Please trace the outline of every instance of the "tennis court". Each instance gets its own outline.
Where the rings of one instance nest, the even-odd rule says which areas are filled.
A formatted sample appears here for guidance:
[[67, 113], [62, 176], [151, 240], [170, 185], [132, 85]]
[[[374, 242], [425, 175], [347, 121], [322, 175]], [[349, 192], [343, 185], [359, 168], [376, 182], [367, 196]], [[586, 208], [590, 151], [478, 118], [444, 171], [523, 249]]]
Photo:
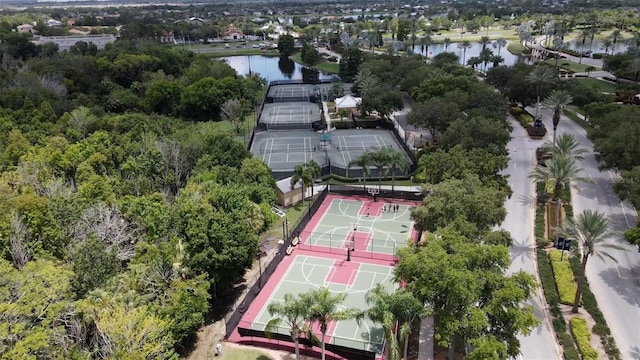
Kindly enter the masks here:
[[312, 129], [312, 122], [318, 122], [322, 120], [322, 115], [318, 104], [309, 102], [282, 102], [278, 103], [265, 103], [261, 113], [259, 122], [265, 125], [267, 130], [284, 129]]
[[[261, 159], [275, 172], [291, 171], [298, 165], [306, 163], [312, 159], [322, 166], [330, 162], [332, 167], [340, 171], [340, 175], [348, 177], [362, 177], [362, 168], [348, 165], [366, 151], [384, 148], [391, 148], [404, 153], [403, 149], [394, 136], [391, 131], [379, 129], [350, 129], [330, 131], [330, 141], [320, 141], [326, 134], [309, 131], [294, 130], [288, 131], [276, 131], [256, 133], [251, 148], [253, 155]], [[375, 166], [370, 166], [372, 170], [370, 176], [376, 176]]]
[[311, 94], [313, 89], [313, 85], [307, 84], [289, 84], [285, 85], [271, 85], [267, 96], [275, 99], [300, 98], [307, 97]]

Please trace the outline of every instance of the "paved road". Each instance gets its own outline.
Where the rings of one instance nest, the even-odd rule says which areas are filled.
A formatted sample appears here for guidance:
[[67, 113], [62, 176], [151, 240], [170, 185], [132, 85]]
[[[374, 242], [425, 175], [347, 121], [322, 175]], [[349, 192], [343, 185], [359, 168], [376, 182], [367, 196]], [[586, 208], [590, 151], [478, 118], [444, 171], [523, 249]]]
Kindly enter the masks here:
[[[502, 227], [510, 232], [513, 238], [513, 245], [510, 250], [512, 261], [507, 273], [512, 273], [522, 270], [533, 275], [537, 278], [537, 270], [535, 262], [535, 244], [534, 229], [535, 201], [533, 183], [528, 177], [535, 165], [535, 150], [541, 142], [530, 139], [522, 128], [515, 120], [511, 119], [513, 128], [512, 139], [509, 144], [510, 159], [508, 167], [503, 173], [509, 176], [509, 182], [513, 190], [513, 195], [505, 204], [508, 213]], [[518, 359], [531, 360], [540, 360], [561, 359], [560, 352], [555, 336], [548, 318], [548, 310], [546, 310], [546, 303], [541, 296], [542, 289], [538, 288], [531, 302], [534, 307], [536, 317], [541, 320], [541, 324], [528, 336], [520, 336], [522, 356]]]
[[[618, 260], [617, 264], [610, 260], [604, 261], [596, 257], [590, 257], [586, 271], [591, 288], [608, 323], [621, 353], [621, 359], [640, 359], [640, 336], [637, 329], [640, 324], [640, 254], [636, 248], [627, 244], [619, 233], [610, 239], [611, 243], [623, 246], [629, 251], [606, 250]], [[575, 215], [587, 209], [597, 210], [606, 214], [610, 221], [610, 231], [621, 232], [635, 225], [637, 216], [636, 212], [629, 203], [620, 201], [611, 186], [616, 174], [611, 171], [598, 171], [598, 164], [593, 155], [593, 145], [586, 137], [585, 130], [563, 115], [558, 128], [558, 134], [565, 132], [573, 134], [580, 143], [581, 147], [588, 151], [588, 155], [579, 164], [584, 170], [582, 176], [591, 178], [594, 183], [582, 183], [574, 184], [580, 189], [571, 191]], [[553, 112], [542, 109], [543, 120], [548, 129], [552, 129], [551, 117]]]

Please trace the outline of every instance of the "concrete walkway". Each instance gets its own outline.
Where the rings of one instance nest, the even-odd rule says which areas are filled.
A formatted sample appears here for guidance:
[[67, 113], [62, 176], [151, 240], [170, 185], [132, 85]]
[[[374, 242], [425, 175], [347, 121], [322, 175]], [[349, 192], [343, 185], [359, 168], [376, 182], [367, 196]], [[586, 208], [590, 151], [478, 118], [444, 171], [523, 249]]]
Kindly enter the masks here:
[[421, 322], [418, 355], [418, 359], [423, 360], [433, 360], [435, 355], [434, 354], [434, 321], [433, 317], [424, 317]]

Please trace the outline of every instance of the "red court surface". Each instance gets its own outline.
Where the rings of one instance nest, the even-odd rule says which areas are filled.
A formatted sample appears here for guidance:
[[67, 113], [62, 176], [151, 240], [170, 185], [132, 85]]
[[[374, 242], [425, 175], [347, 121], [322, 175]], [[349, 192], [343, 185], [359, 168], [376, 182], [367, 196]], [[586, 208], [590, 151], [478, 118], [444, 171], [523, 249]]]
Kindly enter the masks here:
[[359, 263], [355, 261], [347, 261], [343, 259], [341, 260], [336, 260], [333, 267], [330, 272], [329, 277], [325, 280], [328, 282], [345, 284], [349, 285], [353, 284], [353, 280], [354, 281], [360, 267]]
[[363, 203], [359, 213], [360, 216], [376, 216], [376, 217], [381, 215], [384, 204], [383, 202], [375, 202], [372, 200], [370, 200]]
[[346, 238], [347, 241], [353, 241], [354, 245], [353, 250], [366, 251], [369, 246], [370, 241], [373, 234], [356, 231], [350, 230], [347, 235]]

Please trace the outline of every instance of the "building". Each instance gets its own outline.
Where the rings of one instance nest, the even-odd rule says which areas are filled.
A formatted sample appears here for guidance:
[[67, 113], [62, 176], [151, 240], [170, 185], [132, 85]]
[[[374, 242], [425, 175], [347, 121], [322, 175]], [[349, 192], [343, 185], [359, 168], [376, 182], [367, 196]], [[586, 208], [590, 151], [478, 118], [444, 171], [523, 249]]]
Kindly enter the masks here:
[[[276, 191], [277, 201], [278, 205], [285, 207], [289, 207], [294, 205], [302, 200], [302, 186], [300, 182], [297, 182], [293, 188], [291, 186], [291, 176], [282, 180], [276, 181]], [[305, 189], [306, 197], [311, 197], [311, 188]]]
[[18, 26], [17, 27], [17, 31], [20, 33], [35, 33], [34, 26], [30, 24], [23, 24]]
[[81, 41], [88, 43], [91, 43], [96, 45], [98, 49], [104, 49], [107, 43], [113, 43], [116, 39], [115, 35], [111, 34], [107, 35], [90, 35], [68, 36], [57, 36], [47, 37], [41, 36], [32, 41], [34, 43], [37, 45], [41, 45], [49, 42], [54, 43], [58, 45], [60, 51], [68, 50], [78, 42]]
[[54, 19], [49, 19], [48, 21], [47, 19], [46, 25], [49, 27], [63, 27], [64, 25], [62, 22]]
[[244, 33], [239, 29], [232, 25], [231, 24], [229, 28], [224, 34], [223, 39], [226, 40], [237, 40], [244, 39], [245, 37]]

